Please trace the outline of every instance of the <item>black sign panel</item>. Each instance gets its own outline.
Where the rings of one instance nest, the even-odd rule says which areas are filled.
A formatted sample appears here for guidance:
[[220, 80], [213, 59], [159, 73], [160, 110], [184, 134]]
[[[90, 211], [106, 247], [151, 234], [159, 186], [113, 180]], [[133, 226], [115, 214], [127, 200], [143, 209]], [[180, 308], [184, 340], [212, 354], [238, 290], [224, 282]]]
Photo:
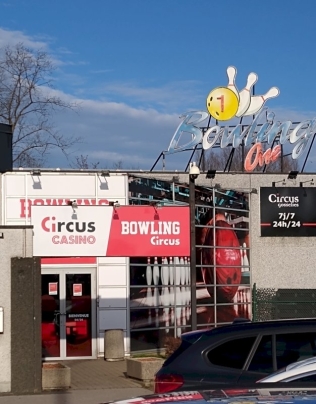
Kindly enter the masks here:
[[261, 236], [266, 237], [307, 237], [316, 236], [316, 188], [306, 187], [265, 187], [260, 188], [261, 228]]

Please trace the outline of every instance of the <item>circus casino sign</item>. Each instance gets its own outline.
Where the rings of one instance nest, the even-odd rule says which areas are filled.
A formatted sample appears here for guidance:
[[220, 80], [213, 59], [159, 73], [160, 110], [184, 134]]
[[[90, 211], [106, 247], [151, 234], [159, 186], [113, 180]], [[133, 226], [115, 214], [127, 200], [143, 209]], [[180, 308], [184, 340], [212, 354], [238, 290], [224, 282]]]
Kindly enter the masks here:
[[[281, 145], [288, 142], [294, 146], [291, 154], [293, 159], [298, 159], [303, 153], [311, 137], [316, 131], [316, 118], [295, 124], [290, 121], [280, 122], [274, 122], [274, 113], [269, 111], [264, 106], [267, 100], [278, 96], [280, 92], [277, 87], [272, 87], [263, 95], [251, 95], [251, 91], [258, 78], [257, 73], [250, 73], [247, 79], [246, 86], [240, 91], [236, 88], [235, 79], [237, 72], [236, 67], [230, 66], [227, 69], [228, 83], [227, 87], [217, 87], [210, 92], [206, 101], [207, 111], [195, 111], [186, 113], [181, 116], [182, 121], [175, 132], [168, 148], [163, 154], [167, 155], [194, 148], [197, 144], [201, 144], [204, 150], [210, 149], [217, 143], [222, 148], [229, 146], [236, 148], [241, 145], [244, 140], [244, 146], [251, 146], [245, 158], [244, 165], [245, 170], [250, 172], [259, 166], [267, 165], [277, 160], [281, 154]], [[227, 121], [235, 117], [239, 118], [249, 116], [255, 116], [250, 125], [240, 124], [233, 126], [221, 126], [217, 124], [209, 128], [203, 133], [201, 123], [211, 116], [218, 121]], [[187, 143], [180, 145], [183, 134], [190, 135], [190, 139]], [[273, 146], [275, 138], [279, 136], [279, 144]], [[270, 147], [264, 150], [263, 143], [267, 143]], [[266, 122], [258, 124], [264, 115]]]

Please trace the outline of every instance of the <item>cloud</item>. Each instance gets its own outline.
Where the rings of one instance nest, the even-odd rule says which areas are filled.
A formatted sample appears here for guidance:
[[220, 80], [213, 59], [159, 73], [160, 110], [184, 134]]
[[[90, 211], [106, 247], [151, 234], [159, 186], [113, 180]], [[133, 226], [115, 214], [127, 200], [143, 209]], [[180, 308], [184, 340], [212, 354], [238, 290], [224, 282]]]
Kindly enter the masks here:
[[21, 31], [17, 31], [7, 30], [3, 28], [0, 28], [0, 48], [4, 47], [8, 45], [15, 45], [22, 42], [26, 47], [36, 50], [37, 49], [48, 49], [47, 39], [48, 39], [46, 36], [46, 41], [42, 40], [37, 40], [25, 34]]

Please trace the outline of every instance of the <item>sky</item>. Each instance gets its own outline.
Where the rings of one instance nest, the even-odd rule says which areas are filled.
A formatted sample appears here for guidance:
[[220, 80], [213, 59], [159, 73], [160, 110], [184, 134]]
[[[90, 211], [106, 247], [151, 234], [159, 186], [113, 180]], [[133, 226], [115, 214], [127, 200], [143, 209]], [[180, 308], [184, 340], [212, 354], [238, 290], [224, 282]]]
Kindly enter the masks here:
[[[0, 47], [21, 42], [27, 47], [45, 50], [55, 64], [54, 87], [61, 98], [79, 105], [78, 111], [57, 112], [53, 117], [55, 127], [66, 136], [82, 137], [82, 141], [76, 145], [68, 161], [57, 151], [50, 154], [45, 163], [47, 167], [68, 168], [75, 156], [87, 155], [91, 163], [99, 162], [99, 167], [111, 169], [119, 164], [126, 169], [150, 170], [161, 152], [167, 149], [174, 133], [181, 121], [179, 117], [189, 111], [206, 111], [206, 99], [211, 90], [219, 86], [227, 86], [227, 66], [237, 67], [236, 84], [239, 90], [244, 87], [249, 73], [254, 72], [259, 76], [255, 88], [256, 94], [265, 94], [273, 85], [280, 89], [279, 96], [267, 101], [266, 106], [273, 110], [280, 120], [300, 121], [316, 117], [316, 86], [315, 73], [316, 59], [315, 0], [267, 0], [263, 1], [243, 0], [114, 0], [53, 0], [0, 0]], [[190, 153], [178, 153], [166, 156], [165, 165], [166, 170], [184, 170]], [[315, 169], [316, 145], [312, 152], [305, 171]], [[163, 168], [161, 159], [155, 167], [158, 171]]]

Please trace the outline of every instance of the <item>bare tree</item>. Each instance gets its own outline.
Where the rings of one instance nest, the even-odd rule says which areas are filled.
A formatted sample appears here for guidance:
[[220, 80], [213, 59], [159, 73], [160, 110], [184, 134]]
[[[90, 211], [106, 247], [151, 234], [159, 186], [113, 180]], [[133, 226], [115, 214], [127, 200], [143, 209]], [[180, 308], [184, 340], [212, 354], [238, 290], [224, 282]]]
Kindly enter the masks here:
[[55, 130], [51, 120], [53, 113], [60, 109], [73, 109], [77, 106], [66, 102], [52, 94], [52, 88], [51, 75], [54, 69], [53, 63], [46, 52], [40, 50], [34, 51], [25, 47], [22, 43], [12, 46], [8, 46], [3, 49], [0, 58], [0, 121], [12, 125], [13, 133], [13, 161], [15, 166], [42, 166], [48, 153], [55, 147], [67, 156], [72, 146], [80, 140], [79, 138], [67, 137]]
[[71, 167], [75, 169], [95, 169], [99, 168], [99, 162], [90, 162], [89, 160], [89, 156], [87, 155], [83, 155], [81, 154], [80, 156], [76, 156], [75, 158], [75, 162], [71, 164]]

